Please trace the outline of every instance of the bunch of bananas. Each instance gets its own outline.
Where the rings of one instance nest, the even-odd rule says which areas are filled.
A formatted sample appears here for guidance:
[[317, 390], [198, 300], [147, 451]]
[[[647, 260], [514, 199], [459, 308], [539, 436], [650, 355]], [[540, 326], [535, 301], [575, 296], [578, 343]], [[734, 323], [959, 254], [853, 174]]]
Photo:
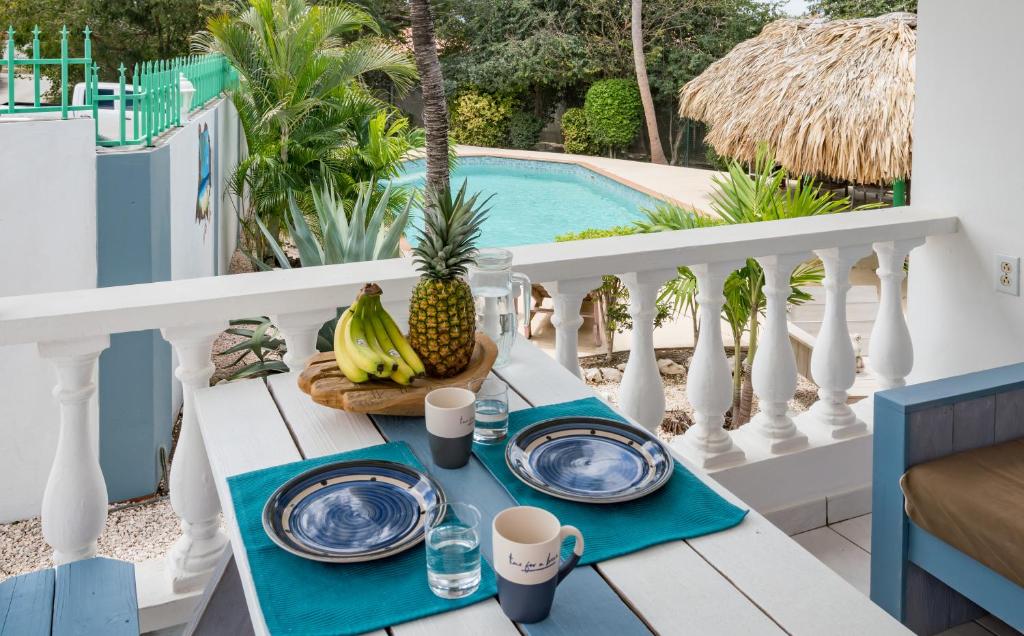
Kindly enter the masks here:
[[339, 319], [335, 330], [334, 349], [339, 368], [351, 382], [360, 383], [373, 379], [390, 379], [401, 385], [409, 385], [415, 377], [425, 374], [424, 364], [408, 343], [395, 322], [384, 309], [380, 301], [381, 288], [373, 283], [365, 287], [355, 303], [346, 310]]

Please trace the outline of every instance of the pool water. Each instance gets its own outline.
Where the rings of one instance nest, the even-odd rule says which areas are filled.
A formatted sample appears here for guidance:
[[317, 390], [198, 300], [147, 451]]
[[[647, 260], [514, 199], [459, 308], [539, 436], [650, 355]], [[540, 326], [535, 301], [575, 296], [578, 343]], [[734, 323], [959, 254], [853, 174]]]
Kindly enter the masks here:
[[[479, 247], [500, 247], [553, 242], [557, 235], [589, 229], [603, 229], [630, 224], [641, 217], [640, 208], [653, 208], [660, 202], [654, 198], [580, 166], [571, 164], [486, 157], [465, 157], [460, 159], [451, 177], [452, 189], [456, 190], [468, 180], [467, 192], [481, 192], [480, 199], [492, 196], [489, 202], [490, 213], [483, 225]], [[425, 179], [425, 163], [421, 160], [406, 162], [406, 171], [394, 184], [422, 186]], [[414, 227], [420, 227], [420, 219], [412, 218]]]

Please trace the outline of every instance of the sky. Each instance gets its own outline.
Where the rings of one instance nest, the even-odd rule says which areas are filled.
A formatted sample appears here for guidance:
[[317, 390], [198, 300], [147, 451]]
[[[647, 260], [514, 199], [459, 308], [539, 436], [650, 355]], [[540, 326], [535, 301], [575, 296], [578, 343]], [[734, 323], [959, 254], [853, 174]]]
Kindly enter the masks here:
[[807, 0], [786, 0], [783, 5], [783, 10], [790, 15], [802, 15], [807, 9]]

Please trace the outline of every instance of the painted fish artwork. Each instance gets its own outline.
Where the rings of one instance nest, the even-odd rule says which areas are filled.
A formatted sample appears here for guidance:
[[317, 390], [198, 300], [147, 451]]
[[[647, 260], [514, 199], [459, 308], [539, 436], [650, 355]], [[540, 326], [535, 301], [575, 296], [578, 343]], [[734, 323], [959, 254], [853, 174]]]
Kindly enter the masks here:
[[207, 124], [201, 124], [198, 130], [199, 137], [198, 154], [198, 186], [196, 206], [196, 224], [209, 224], [210, 218], [212, 194], [212, 150], [209, 127]]

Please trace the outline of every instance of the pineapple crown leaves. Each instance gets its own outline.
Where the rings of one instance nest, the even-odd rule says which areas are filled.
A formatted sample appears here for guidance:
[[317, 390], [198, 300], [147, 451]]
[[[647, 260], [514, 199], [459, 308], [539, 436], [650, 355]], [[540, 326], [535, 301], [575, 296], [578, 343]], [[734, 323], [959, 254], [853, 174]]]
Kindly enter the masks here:
[[465, 275], [476, 254], [476, 243], [481, 233], [481, 226], [489, 211], [488, 204], [490, 197], [478, 203], [479, 193], [467, 197], [465, 180], [453, 200], [448, 189], [437, 191], [427, 190], [423, 207], [423, 230], [417, 230], [419, 242], [413, 249], [413, 255], [419, 272], [426, 278], [438, 280], [449, 280]]

